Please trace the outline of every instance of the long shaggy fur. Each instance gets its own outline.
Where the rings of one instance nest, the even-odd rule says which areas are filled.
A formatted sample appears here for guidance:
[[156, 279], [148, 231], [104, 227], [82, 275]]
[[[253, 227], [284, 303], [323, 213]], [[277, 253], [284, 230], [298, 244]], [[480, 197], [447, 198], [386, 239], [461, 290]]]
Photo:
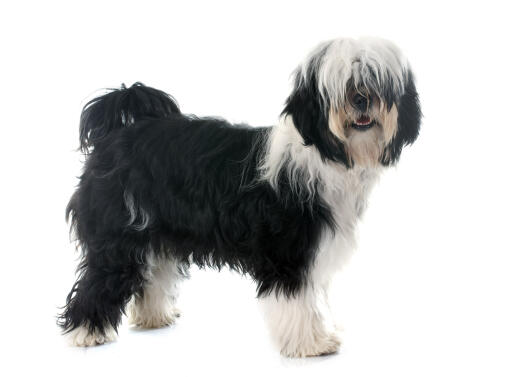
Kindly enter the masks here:
[[[135, 323], [156, 327], [174, 322], [177, 281], [186, 275], [190, 262], [202, 267], [227, 267], [251, 276], [257, 284], [257, 296], [271, 303], [274, 333], [283, 327], [275, 324], [287, 321], [286, 333], [276, 334], [282, 352], [292, 357], [335, 351], [339, 343], [323, 324], [316, 305], [317, 297], [324, 297], [331, 273], [340, 266], [353, 246], [354, 228], [365, 207], [366, 198], [381, 168], [397, 161], [404, 145], [412, 143], [419, 133], [420, 112], [417, 94], [408, 64], [394, 45], [382, 40], [336, 40], [321, 44], [296, 70], [293, 90], [288, 99], [279, 125], [268, 128], [254, 128], [241, 124], [234, 125], [218, 118], [201, 118], [181, 113], [177, 104], [169, 95], [138, 83], [129, 88], [122, 87], [92, 100], [84, 107], [80, 125], [80, 147], [87, 157], [79, 185], [68, 205], [67, 212], [82, 253], [78, 279], [68, 296], [59, 324], [86, 345], [98, 343], [119, 324], [127, 303], [131, 300]], [[368, 98], [366, 108], [351, 103], [358, 91]], [[301, 316], [290, 318], [300, 306], [305, 309]], [[309, 329], [308, 313], [316, 313]]]

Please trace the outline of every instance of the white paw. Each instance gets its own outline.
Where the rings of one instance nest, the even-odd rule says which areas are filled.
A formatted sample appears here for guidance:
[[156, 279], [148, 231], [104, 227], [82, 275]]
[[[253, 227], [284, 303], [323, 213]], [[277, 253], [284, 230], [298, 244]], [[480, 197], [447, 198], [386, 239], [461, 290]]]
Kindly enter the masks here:
[[333, 333], [322, 339], [316, 339], [312, 342], [303, 342], [294, 345], [290, 342], [280, 349], [283, 356], [295, 358], [304, 357], [311, 357], [332, 354], [338, 352], [341, 342], [337, 334]]
[[87, 326], [81, 326], [69, 332], [67, 335], [69, 343], [73, 346], [84, 347], [99, 345], [109, 342], [114, 341], [117, 335], [115, 331], [110, 325], [105, 328], [105, 333], [103, 334], [96, 330], [90, 332]]
[[332, 354], [338, 352], [341, 344], [341, 340], [339, 338], [336, 334], [332, 334], [326, 339], [325, 339], [319, 347], [317, 347], [314, 353], [306, 356], [318, 356]]
[[129, 324], [138, 326], [138, 327], [150, 329], [159, 328], [171, 325], [175, 323], [177, 318], [182, 314], [177, 308], [168, 308], [164, 310], [156, 311], [152, 310], [142, 309], [134, 303], [132, 302], [128, 309]]

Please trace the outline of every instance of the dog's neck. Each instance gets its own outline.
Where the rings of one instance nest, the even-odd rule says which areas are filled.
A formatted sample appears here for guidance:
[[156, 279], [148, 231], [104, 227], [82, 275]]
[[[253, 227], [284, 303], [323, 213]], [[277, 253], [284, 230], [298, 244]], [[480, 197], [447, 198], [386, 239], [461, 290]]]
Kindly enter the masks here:
[[359, 192], [364, 198], [381, 172], [381, 167], [364, 167], [356, 166], [349, 169], [341, 163], [323, 159], [315, 146], [306, 146], [302, 137], [294, 125], [291, 116], [284, 116], [280, 121], [278, 125], [273, 128], [268, 138], [265, 155], [262, 159], [260, 168], [261, 178], [269, 182], [275, 190], [279, 191], [279, 178], [282, 174], [286, 174], [291, 190], [305, 195], [306, 198], [311, 199], [317, 194], [325, 198], [342, 196], [347, 197]]

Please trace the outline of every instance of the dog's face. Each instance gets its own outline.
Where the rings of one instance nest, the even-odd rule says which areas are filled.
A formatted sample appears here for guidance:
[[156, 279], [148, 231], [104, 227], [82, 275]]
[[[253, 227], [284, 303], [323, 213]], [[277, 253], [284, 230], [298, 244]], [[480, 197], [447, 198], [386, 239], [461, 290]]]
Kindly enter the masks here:
[[394, 102], [389, 109], [382, 99], [376, 94], [364, 87], [353, 87], [348, 90], [345, 101], [338, 107], [330, 107], [328, 118], [329, 131], [343, 143], [350, 163], [363, 166], [375, 166], [384, 158], [385, 146], [389, 144], [395, 136], [398, 128], [397, 120], [398, 116], [397, 106]]
[[312, 52], [296, 72], [294, 88], [288, 100], [283, 114], [291, 116], [294, 124], [302, 136], [306, 145], [314, 145], [324, 158], [343, 163], [347, 166], [374, 166], [380, 164], [387, 165], [397, 161], [404, 145], [411, 144], [418, 135], [421, 116], [419, 102], [412, 75], [408, 64], [398, 49], [388, 41], [376, 39], [353, 40], [349, 39], [340, 39], [323, 43]]

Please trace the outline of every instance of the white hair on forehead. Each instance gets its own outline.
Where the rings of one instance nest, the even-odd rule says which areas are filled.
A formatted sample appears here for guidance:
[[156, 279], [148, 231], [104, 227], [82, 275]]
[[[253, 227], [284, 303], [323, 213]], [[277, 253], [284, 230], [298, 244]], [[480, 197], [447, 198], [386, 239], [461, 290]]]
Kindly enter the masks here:
[[298, 69], [298, 85], [306, 84], [311, 78], [311, 74], [316, 80], [319, 93], [324, 102], [336, 107], [345, 101], [346, 92], [348, 84], [351, 81], [355, 88], [366, 87], [382, 97], [386, 97], [389, 93], [397, 97], [404, 93], [404, 88], [407, 77], [408, 63], [398, 48], [391, 42], [383, 39], [366, 37], [357, 40], [349, 38], [336, 39], [324, 42], [317, 46], [306, 58]]

